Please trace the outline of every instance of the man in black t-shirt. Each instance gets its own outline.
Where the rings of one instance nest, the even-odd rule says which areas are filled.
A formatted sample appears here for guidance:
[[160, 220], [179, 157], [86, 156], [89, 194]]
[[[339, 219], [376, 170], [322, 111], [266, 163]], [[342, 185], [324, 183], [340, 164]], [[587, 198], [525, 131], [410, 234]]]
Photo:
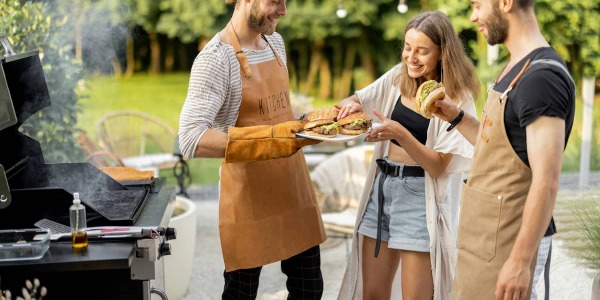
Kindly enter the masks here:
[[[526, 127], [541, 116], [550, 117], [556, 117], [564, 120], [565, 124], [564, 145], [566, 146], [574, 120], [574, 110], [575, 88], [568, 73], [558, 66], [545, 63], [539, 63], [529, 67], [516, 83], [507, 100], [504, 118], [506, 132], [513, 149], [526, 166], [530, 166], [527, 150], [527, 138]], [[509, 71], [505, 77], [493, 86], [494, 90], [501, 93], [507, 89], [510, 83], [528, 59], [532, 62], [549, 60], [554, 61], [564, 66], [563, 62], [552, 47], [542, 47], [532, 51], [527, 55]], [[532, 299], [536, 299], [535, 287], [548, 256], [552, 236], [556, 231], [553, 218], [551, 220], [541, 241], [537, 258], [537, 265], [532, 288]]]
[[[534, 0], [473, 0], [471, 20], [476, 23], [490, 45], [504, 44], [510, 53], [510, 59], [491, 90], [482, 117], [482, 124], [473, 116], [466, 115], [447, 98], [436, 103], [442, 109], [437, 116], [451, 123], [473, 144], [479, 141], [467, 187], [483, 181], [476, 176], [487, 177], [488, 182], [494, 182], [494, 178], [514, 183], [516, 190], [525, 183], [526, 187], [522, 194], [513, 195], [510, 186], [502, 189], [507, 195], [480, 186], [480, 190], [472, 189], [468, 195], [463, 194], [459, 234], [459, 254], [453, 295], [453, 299], [466, 298], [475, 299], [476, 295], [485, 295], [485, 299], [495, 295], [496, 299], [526, 299], [530, 293], [532, 279], [531, 266], [536, 260], [535, 255], [543, 237], [554, 234], [552, 212], [555, 204], [563, 153], [571, 131], [574, 116], [575, 94], [574, 83], [562, 60], [544, 38], [539, 29], [534, 11]], [[484, 213], [480, 217], [464, 218], [472, 209], [465, 206], [465, 200], [476, 207], [481, 201], [476, 197], [490, 195], [494, 198], [486, 198], [488, 207], [501, 207], [502, 214], [490, 214], [501, 218], [496, 227], [499, 233], [493, 233], [491, 240], [505, 238], [500, 231], [513, 226], [514, 235], [509, 237], [510, 241], [494, 242], [492, 249], [496, 254], [485, 258], [486, 252], [477, 253], [464, 244], [472, 235], [481, 234], [480, 241], [488, 237], [485, 228], [473, 228], [473, 224], [485, 224], [495, 221]], [[497, 149], [504, 159], [509, 151], [517, 157], [508, 168], [505, 160], [492, 157], [481, 159], [482, 153], [493, 156], [494, 151], [485, 148], [487, 143], [504, 146]], [[494, 166], [505, 173], [492, 171], [474, 176], [474, 171], [483, 169], [478, 163]], [[494, 273], [493, 277], [484, 277], [476, 284], [472, 273], [479, 272], [478, 268]], [[514, 203], [520, 206], [520, 215], [506, 217]], [[487, 118], [499, 112], [503, 114], [499, 119]], [[498, 134], [498, 125], [503, 125], [503, 134]], [[504, 257], [501, 247], [510, 247]], [[522, 172], [522, 175], [509, 173], [514, 166], [514, 172]], [[465, 271], [465, 266], [472, 267], [472, 271]], [[497, 282], [488, 285], [490, 278]], [[494, 262], [501, 255], [502, 262]]]

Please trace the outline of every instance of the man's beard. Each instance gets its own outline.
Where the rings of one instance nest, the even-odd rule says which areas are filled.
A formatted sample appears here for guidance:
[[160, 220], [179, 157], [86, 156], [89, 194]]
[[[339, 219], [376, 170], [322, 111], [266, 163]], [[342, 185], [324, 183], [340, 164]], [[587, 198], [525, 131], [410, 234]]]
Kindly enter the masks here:
[[490, 19], [483, 23], [488, 32], [488, 36], [486, 38], [488, 45], [494, 45], [504, 43], [507, 37], [508, 31], [508, 22], [502, 15], [500, 9], [496, 6], [494, 6], [494, 10], [490, 16]]
[[267, 16], [263, 14], [259, 13], [258, 1], [254, 1], [252, 5], [250, 15], [248, 18], [248, 25], [254, 30], [260, 33], [266, 35], [270, 35], [274, 33], [275, 27], [271, 28], [267, 22]]

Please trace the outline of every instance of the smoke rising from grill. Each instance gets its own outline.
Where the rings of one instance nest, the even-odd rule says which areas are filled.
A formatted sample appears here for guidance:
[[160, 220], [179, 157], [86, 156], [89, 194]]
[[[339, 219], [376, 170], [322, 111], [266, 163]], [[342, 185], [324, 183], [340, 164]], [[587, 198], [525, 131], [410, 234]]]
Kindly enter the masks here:
[[[74, 170], [68, 168], [60, 172], [56, 172], [47, 163], [86, 162], [85, 157], [75, 142], [76, 127], [78, 111], [76, 90], [83, 77], [82, 63], [84, 58], [92, 63], [106, 62], [110, 65], [110, 57], [116, 55], [110, 44], [114, 36], [121, 37], [126, 35], [126, 26], [109, 20], [117, 20], [120, 13], [129, 11], [128, 7], [122, 5], [117, 1], [104, 1], [86, 5], [85, 1], [38, 2], [26, 7], [18, 0], [6, 0], [12, 3], [5, 19], [6, 24], [19, 24], [23, 27], [11, 28], [9, 37], [16, 54], [38, 49], [44, 72], [37, 66], [38, 73], [18, 70], [25, 67], [15, 64], [16, 72], [7, 72], [9, 84], [16, 86], [11, 90], [19, 123], [11, 128], [0, 131], [3, 143], [10, 143], [13, 150], [3, 147], [7, 152], [2, 154], [2, 163], [7, 170], [17, 162], [26, 159], [27, 164], [15, 171], [11, 183], [13, 189], [22, 186], [37, 188], [49, 186], [64, 187], [70, 192], [91, 192], [106, 185], [107, 176], [92, 176], [87, 173], [71, 176], [67, 173]], [[115, 11], [107, 18], [111, 2], [122, 11]], [[86, 49], [95, 50], [86, 52], [79, 51], [77, 45], [87, 45]], [[24, 134], [39, 142], [34, 141], [15, 133], [17, 127]], [[45, 17], [20, 19], [20, 14]], [[39, 89], [34, 87], [47, 85], [48, 89]], [[17, 83], [28, 83], [28, 87], [21, 86]], [[10, 64], [4, 64], [5, 69], [10, 68]], [[48, 93], [51, 100], [51, 105], [48, 100]], [[12, 21], [11, 17], [20, 22]]]

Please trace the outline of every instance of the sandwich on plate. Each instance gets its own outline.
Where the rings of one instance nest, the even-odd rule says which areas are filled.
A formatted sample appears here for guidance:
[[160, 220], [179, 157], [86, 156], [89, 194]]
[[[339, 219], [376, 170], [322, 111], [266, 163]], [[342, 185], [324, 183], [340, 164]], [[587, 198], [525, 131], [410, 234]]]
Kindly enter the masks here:
[[372, 120], [370, 116], [363, 112], [356, 112], [345, 117], [341, 119], [337, 120], [339, 127], [339, 133], [347, 135], [358, 135], [368, 131], [372, 124]]
[[334, 121], [340, 111], [334, 107], [327, 107], [308, 113], [305, 117], [305, 121], [304, 129], [306, 134], [325, 137], [335, 137], [338, 132], [338, 124]]

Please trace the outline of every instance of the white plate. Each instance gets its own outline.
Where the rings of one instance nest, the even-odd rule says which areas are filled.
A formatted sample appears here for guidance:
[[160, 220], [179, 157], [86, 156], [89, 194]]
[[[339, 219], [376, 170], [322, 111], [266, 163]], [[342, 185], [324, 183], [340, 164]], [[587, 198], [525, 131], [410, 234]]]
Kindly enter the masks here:
[[372, 128], [374, 128], [380, 125], [380, 123], [372, 123], [372, 126], [368, 131], [358, 135], [346, 135], [338, 133], [335, 137], [327, 137], [308, 134], [304, 131], [297, 133], [296, 132], [296, 136], [306, 138], [325, 141], [340, 142], [345, 142], [360, 138], [363, 138], [367, 136]]

